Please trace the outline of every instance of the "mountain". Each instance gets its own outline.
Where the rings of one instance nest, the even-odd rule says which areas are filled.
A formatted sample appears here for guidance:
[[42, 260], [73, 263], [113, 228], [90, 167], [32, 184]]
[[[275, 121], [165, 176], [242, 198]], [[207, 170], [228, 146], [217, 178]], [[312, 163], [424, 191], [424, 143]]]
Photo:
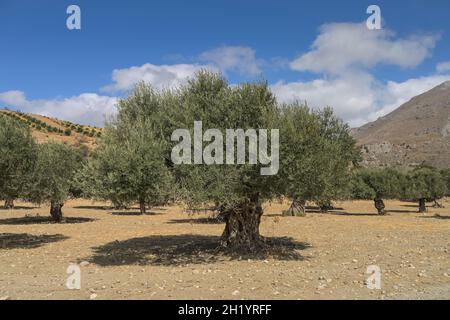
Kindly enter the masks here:
[[362, 149], [364, 166], [415, 166], [423, 164], [434, 166], [439, 168], [450, 167], [450, 80], [428, 91], [415, 97], [389, 114], [363, 126], [352, 131]]
[[21, 122], [30, 128], [33, 136], [38, 143], [44, 143], [50, 141], [62, 142], [68, 144], [84, 149], [88, 152], [96, 147], [97, 143], [97, 138], [101, 136], [103, 129], [94, 127], [76, 124], [71, 122], [34, 114], [8, 110], [9, 109], [0, 109], [0, 117], [1, 115], [13, 118]]

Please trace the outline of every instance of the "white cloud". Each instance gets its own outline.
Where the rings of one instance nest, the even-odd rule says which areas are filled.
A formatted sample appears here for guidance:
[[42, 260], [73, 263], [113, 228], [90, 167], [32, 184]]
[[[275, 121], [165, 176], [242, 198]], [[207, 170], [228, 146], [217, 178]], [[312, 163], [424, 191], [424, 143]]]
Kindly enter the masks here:
[[450, 75], [433, 75], [431, 76], [423, 77], [411, 79], [401, 82], [388, 81], [381, 91], [377, 92], [379, 102], [377, 107], [367, 118], [370, 122], [391, 112], [414, 97], [431, 89], [441, 84], [446, 81], [450, 80]]
[[[290, 63], [291, 69], [299, 71], [305, 71], [322, 74], [324, 78], [304, 82], [300, 81], [288, 83], [279, 82], [271, 86], [279, 101], [306, 100], [310, 106], [314, 108], [333, 107], [337, 114], [352, 126], [358, 126], [381, 117], [392, 111], [413, 97], [430, 89], [445, 81], [450, 79], [450, 75], [435, 75], [399, 82], [390, 81], [382, 82], [375, 79], [370, 73], [370, 69], [380, 65], [390, 65], [402, 68], [414, 68], [424, 61], [430, 55], [439, 37], [438, 35], [412, 35], [406, 38], [399, 38], [391, 31], [386, 29], [378, 30], [369, 30], [364, 23], [334, 23], [323, 25], [309, 52], [303, 54]], [[446, 71], [446, 65], [440, 65], [441, 70]]]
[[249, 47], [235, 46], [224, 46], [201, 53], [199, 57], [200, 60], [217, 66], [221, 71], [225, 73], [229, 71], [236, 72], [243, 75], [256, 75], [262, 72], [260, 67], [263, 61], [256, 58], [256, 54], [255, 50]]
[[320, 33], [311, 46], [311, 50], [291, 62], [291, 68], [295, 70], [336, 75], [341, 75], [352, 70], [362, 70], [382, 64], [399, 66], [404, 68], [415, 67], [428, 57], [439, 37], [435, 35], [413, 35], [404, 39], [397, 39], [394, 33], [386, 29], [378, 30], [369, 30], [364, 23], [333, 23], [323, 25], [320, 29]]
[[62, 99], [54, 99], [46, 100], [42, 99], [36, 100], [28, 100], [23, 92], [19, 91], [9, 91], [0, 94], [0, 102], [25, 112], [29, 112], [71, 121], [77, 123], [93, 125], [99, 126], [103, 126], [105, 118], [110, 116], [116, 113], [116, 104], [118, 100], [116, 97], [103, 96], [93, 93], [84, 93], [78, 96]]
[[28, 106], [28, 102], [24, 93], [25, 92], [15, 90], [13, 91], [9, 91], [1, 93], [0, 94], [0, 101], [8, 105], [15, 106], [20, 106], [24, 108]]
[[447, 62], [442, 62], [438, 64], [437, 63], [436, 70], [438, 73], [442, 73], [450, 71], [450, 61], [445, 61]]
[[385, 115], [392, 111], [413, 97], [429, 90], [445, 81], [450, 80], [450, 75], [435, 75], [413, 79], [402, 82], [398, 82], [390, 81], [386, 83], [382, 83], [363, 73], [350, 76], [328, 79], [322, 79], [304, 82], [293, 82], [287, 83], [279, 81], [270, 87], [280, 102], [306, 101], [310, 107], [316, 109], [328, 106], [332, 107], [338, 116], [342, 118], [349, 123], [352, 127], [356, 127]]
[[132, 89], [137, 82], [144, 81], [157, 89], [164, 89], [178, 87], [186, 83], [188, 79], [193, 77], [195, 73], [203, 69], [214, 69], [213, 67], [205, 65], [189, 64], [161, 65], [156, 65], [147, 63], [141, 66], [135, 66], [123, 69], [115, 69], [112, 74], [113, 84], [103, 87], [102, 90], [106, 92], [111, 92], [126, 91]]

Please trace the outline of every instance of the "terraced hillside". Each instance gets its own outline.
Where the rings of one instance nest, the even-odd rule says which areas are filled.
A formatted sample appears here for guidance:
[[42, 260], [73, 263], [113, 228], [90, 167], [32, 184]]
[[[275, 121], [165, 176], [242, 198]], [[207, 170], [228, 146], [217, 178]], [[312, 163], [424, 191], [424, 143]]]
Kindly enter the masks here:
[[94, 149], [97, 143], [97, 138], [101, 137], [102, 129], [95, 127], [76, 124], [71, 122], [34, 114], [26, 113], [4, 109], [0, 109], [0, 115], [2, 115], [13, 118], [21, 122], [30, 128], [33, 136], [39, 144], [49, 141], [55, 141], [69, 144], [78, 147], [83, 148], [87, 151]]

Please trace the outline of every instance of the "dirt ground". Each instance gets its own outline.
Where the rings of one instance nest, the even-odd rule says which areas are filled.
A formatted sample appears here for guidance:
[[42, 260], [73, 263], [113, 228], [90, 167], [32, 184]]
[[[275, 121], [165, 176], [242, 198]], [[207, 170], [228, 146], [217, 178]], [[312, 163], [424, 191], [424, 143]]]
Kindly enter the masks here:
[[[224, 225], [207, 219], [207, 214], [186, 215], [180, 207], [157, 208], [143, 216], [137, 215], [137, 210], [117, 211], [106, 208], [105, 204], [82, 200], [72, 200], [63, 208], [68, 221], [62, 225], [48, 222], [48, 207], [35, 208], [30, 204], [19, 203], [15, 210], [0, 210], [0, 299], [290, 299], [450, 299], [450, 201], [444, 201], [445, 209], [429, 208], [428, 214], [418, 214], [416, 204], [396, 201], [385, 202], [391, 215], [377, 217], [372, 202], [360, 201], [336, 203], [337, 210], [324, 214], [310, 210], [306, 217], [281, 217], [281, 211], [287, 208], [286, 204], [266, 204], [261, 227], [262, 235], [276, 239], [287, 255], [253, 259], [216, 255], [215, 250]], [[66, 287], [67, 269], [71, 263], [79, 264], [81, 272], [81, 290], [70, 290]], [[376, 264], [381, 270], [381, 289], [369, 289], [366, 285], [367, 267]]]

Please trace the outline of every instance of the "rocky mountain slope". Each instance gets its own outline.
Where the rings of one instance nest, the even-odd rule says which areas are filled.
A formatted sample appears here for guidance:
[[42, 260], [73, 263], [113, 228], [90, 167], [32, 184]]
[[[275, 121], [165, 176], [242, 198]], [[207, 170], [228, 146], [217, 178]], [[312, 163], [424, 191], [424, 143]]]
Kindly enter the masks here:
[[415, 97], [391, 113], [373, 122], [354, 130], [353, 134], [362, 148], [364, 161], [362, 165], [369, 166], [414, 166], [425, 164], [441, 168], [450, 166], [450, 80], [428, 91]]

